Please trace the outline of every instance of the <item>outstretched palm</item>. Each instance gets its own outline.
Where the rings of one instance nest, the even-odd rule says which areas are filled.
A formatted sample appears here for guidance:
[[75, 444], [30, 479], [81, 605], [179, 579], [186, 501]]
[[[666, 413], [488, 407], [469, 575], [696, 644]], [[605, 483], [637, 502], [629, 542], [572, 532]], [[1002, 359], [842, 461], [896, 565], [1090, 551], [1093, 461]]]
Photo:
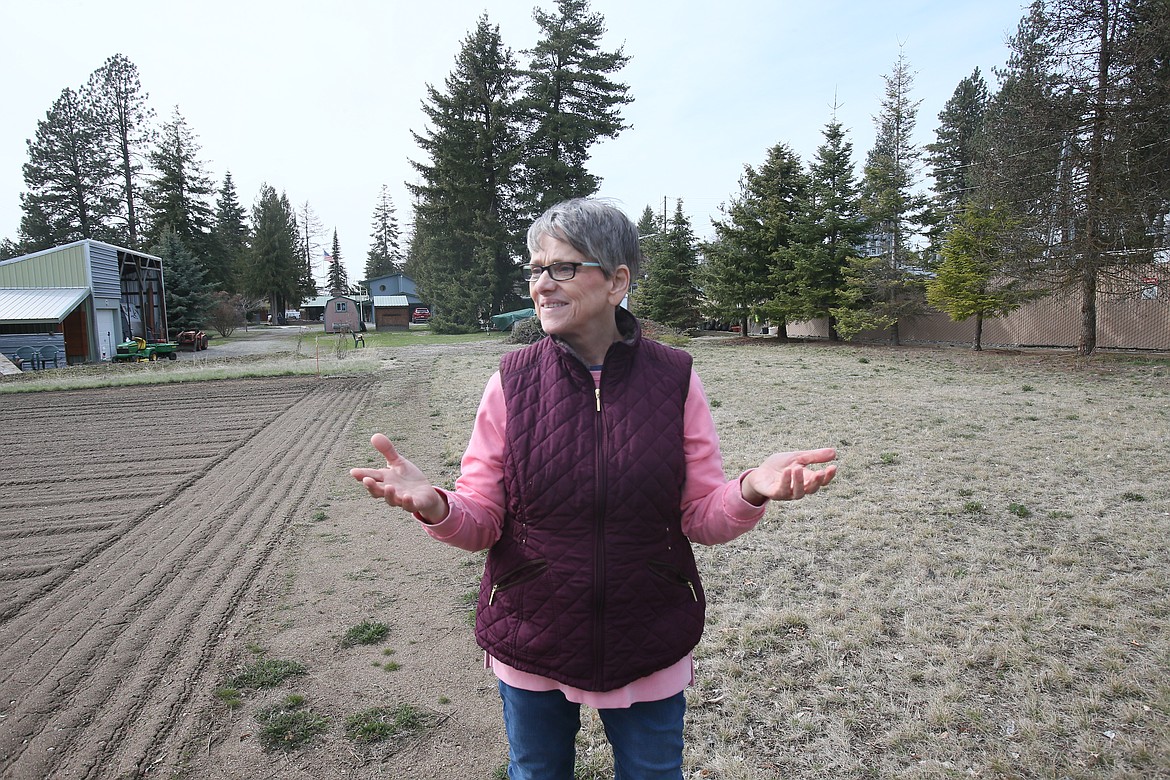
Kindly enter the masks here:
[[400, 455], [386, 436], [378, 432], [371, 439], [371, 443], [385, 458], [386, 466], [382, 468], [355, 468], [350, 470], [351, 476], [360, 481], [372, 496], [383, 499], [389, 504], [418, 514], [432, 521], [439, 521], [446, 513], [445, 500], [434, 488], [423, 472], [411, 462]]

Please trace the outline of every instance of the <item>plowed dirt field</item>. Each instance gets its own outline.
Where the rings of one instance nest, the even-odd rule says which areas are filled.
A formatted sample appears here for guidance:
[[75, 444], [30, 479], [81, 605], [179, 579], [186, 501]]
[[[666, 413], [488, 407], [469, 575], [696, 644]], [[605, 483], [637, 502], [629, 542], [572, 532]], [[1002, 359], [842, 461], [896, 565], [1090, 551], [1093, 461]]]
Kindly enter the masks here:
[[[396, 409], [400, 439], [411, 442], [418, 463], [443, 474], [438, 436], [430, 434], [428, 355], [393, 357], [395, 372], [384, 389], [375, 378], [283, 378], [192, 383], [140, 388], [0, 396], [0, 429], [7, 432], [0, 473], [0, 777], [17, 779], [159, 777], [353, 777], [357, 765], [370, 765], [363, 777], [482, 777], [503, 760], [498, 715], [464, 615], [450, 588], [474, 581], [475, 571], [459, 570], [467, 555], [430, 542], [408, 519], [369, 499], [345, 472], [354, 459], [374, 455], [356, 421], [372, 407]], [[361, 750], [342, 735], [342, 721], [357, 710], [406, 702], [426, 711], [432, 726], [412, 742]], [[306, 749], [262, 750], [254, 711], [293, 692], [302, 696], [331, 726]], [[270, 691], [242, 691], [243, 701], [232, 709], [216, 693], [234, 673], [258, 657], [290, 659], [306, 665], [309, 674]], [[338, 642], [346, 629], [366, 618], [392, 624], [389, 645], [346, 649]], [[417, 671], [438, 657], [460, 680], [435, 674], [420, 682]], [[484, 722], [464, 723], [452, 711], [467, 704], [484, 713]], [[437, 586], [448, 590], [437, 598], [428, 577], [432, 571], [455, 572]]]

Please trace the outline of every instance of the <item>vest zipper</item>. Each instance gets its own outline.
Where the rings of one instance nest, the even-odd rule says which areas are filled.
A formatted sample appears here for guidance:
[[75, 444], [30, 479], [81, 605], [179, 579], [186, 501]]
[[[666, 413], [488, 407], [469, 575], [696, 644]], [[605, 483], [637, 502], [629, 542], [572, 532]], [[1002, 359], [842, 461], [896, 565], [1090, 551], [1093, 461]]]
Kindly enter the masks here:
[[594, 680], [599, 686], [603, 676], [603, 662], [605, 651], [603, 618], [605, 606], [605, 538], [606, 484], [604, 467], [607, 462], [606, 451], [607, 446], [605, 426], [601, 405], [601, 390], [599, 384], [595, 389], [595, 399], [597, 414], [595, 418], [595, 482], [596, 486], [595, 503], [595, 545], [594, 558], [595, 562], [594, 633]]

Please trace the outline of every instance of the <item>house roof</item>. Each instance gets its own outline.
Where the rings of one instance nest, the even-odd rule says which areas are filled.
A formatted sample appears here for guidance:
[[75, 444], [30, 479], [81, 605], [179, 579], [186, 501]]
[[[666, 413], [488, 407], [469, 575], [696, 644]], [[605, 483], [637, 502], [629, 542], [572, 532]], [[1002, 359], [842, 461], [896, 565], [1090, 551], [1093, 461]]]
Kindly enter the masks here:
[[90, 293], [89, 288], [0, 288], [0, 324], [11, 324], [30, 323], [53, 324], [62, 322]]
[[409, 298], [405, 295], [397, 295], [379, 296], [375, 295], [373, 298], [373, 303], [375, 307], [382, 307], [386, 308], [399, 307], [406, 307], [410, 305]]

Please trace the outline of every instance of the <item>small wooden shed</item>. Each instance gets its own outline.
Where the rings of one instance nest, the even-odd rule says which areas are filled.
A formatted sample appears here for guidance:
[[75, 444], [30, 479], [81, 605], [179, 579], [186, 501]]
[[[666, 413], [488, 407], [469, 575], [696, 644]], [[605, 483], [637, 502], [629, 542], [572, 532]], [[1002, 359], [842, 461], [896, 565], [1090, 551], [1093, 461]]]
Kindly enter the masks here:
[[342, 332], [346, 331], [357, 332], [361, 330], [362, 322], [359, 302], [351, 296], [334, 296], [329, 299], [324, 308], [324, 328], [326, 332]]

